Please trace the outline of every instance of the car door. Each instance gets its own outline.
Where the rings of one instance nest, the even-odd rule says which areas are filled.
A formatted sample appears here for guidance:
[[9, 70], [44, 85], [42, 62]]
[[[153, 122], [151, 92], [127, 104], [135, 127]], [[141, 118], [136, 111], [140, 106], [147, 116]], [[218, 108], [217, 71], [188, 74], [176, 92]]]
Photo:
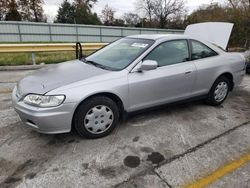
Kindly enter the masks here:
[[189, 49], [187, 40], [175, 40], [162, 43], [152, 50], [143, 60], [153, 60], [158, 62], [158, 68], [154, 70], [144, 71], [136, 71], [129, 73], [128, 77], [129, 87], [129, 98], [130, 104], [129, 111], [132, 111], [154, 106], [166, 103], [184, 99], [189, 97], [192, 91], [193, 86], [195, 78], [196, 70], [195, 65], [190, 60]]
[[194, 85], [193, 94], [196, 95], [200, 95], [207, 94], [216, 78], [217, 74], [217, 70], [218, 71], [220, 66], [220, 62], [221, 62], [225, 61], [218, 55], [218, 53], [199, 41], [195, 40], [190, 40], [191, 59], [192, 61], [195, 65], [197, 69], [196, 79]]

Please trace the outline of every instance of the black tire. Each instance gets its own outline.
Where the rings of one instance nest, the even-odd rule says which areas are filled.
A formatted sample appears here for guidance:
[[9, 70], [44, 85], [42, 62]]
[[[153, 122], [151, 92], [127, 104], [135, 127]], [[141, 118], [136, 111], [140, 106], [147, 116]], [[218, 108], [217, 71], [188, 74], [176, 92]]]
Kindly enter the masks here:
[[[75, 129], [80, 136], [92, 139], [104, 137], [110, 134], [114, 129], [117, 125], [119, 121], [119, 110], [117, 104], [111, 99], [107, 97], [103, 96], [98, 96], [88, 99], [81, 104], [80, 105], [77, 109], [74, 116], [73, 123]], [[109, 124], [107, 129], [103, 132], [99, 133], [92, 133], [93, 130], [88, 129], [85, 125], [85, 120], [87, 113], [91, 112], [91, 108], [92, 109], [99, 106], [103, 106], [107, 107], [107, 110], [111, 110], [113, 114], [113, 119], [112, 123]], [[98, 117], [101, 118], [101, 117], [102, 116]]]
[[246, 74], [250, 74], [250, 68], [247, 68], [246, 70]]
[[[231, 86], [231, 84], [228, 78], [224, 76], [222, 76], [218, 78], [217, 79], [214, 83], [208, 95], [208, 97], [206, 101], [207, 104], [214, 106], [218, 106], [222, 104], [226, 99], [230, 90]], [[219, 101], [215, 99], [215, 91], [217, 87], [220, 83], [226, 83], [227, 85], [227, 89], [228, 87], [225, 97], [224, 96], [223, 100]]]

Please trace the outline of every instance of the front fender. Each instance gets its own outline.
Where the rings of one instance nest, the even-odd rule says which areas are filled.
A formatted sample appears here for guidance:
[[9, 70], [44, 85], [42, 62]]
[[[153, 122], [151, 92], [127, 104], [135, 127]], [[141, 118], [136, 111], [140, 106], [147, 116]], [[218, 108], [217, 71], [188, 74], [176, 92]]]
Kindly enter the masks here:
[[128, 103], [129, 105], [128, 98], [128, 82], [126, 77], [122, 77], [122, 78], [108, 80], [101, 82], [94, 83], [85, 85], [82, 85], [75, 87], [64, 89], [56, 89], [47, 93], [49, 95], [64, 94], [66, 97], [65, 103], [75, 103], [76, 107], [83, 101], [89, 97], [96, 95], [100, 93], [110, 93], [115, 95], [120, 98], [123, 104], [125, 111], [128, 107]]

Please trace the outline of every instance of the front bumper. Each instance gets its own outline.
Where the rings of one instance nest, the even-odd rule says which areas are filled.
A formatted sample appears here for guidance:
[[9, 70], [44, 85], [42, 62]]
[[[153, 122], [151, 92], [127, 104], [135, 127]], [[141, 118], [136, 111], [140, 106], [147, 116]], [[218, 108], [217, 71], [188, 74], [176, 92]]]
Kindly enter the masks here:
[[31, 106], [26, 104], [22, 101], [19, 101], [16, 95], [16, 87], [13, 91], [12, 96], [13, 105], [15, 110], [18, 114], [21, 120], [28, 126], [34, 130], [41, 133], [50, 134], [54, 134], [70, 132], [71, 130], [72, 119], [73, 117], [75, 107], [76, 103], [66, 103], [61, 105], [57, 107], [49, 108], [42, 108]]

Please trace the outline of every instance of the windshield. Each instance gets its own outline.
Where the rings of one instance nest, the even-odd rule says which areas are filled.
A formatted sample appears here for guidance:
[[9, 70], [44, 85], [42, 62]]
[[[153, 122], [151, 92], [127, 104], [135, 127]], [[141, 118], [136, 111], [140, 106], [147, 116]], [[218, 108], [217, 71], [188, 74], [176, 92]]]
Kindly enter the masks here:
[[125, 68], [131, 63], [145, 51], [154, 43], [154, 40], [143, 39], [127, 38], [123, 38], [107, 46], [86, 58], [87, 62], [93, 62], [96, 64], [111, 70], [121, 70]]

